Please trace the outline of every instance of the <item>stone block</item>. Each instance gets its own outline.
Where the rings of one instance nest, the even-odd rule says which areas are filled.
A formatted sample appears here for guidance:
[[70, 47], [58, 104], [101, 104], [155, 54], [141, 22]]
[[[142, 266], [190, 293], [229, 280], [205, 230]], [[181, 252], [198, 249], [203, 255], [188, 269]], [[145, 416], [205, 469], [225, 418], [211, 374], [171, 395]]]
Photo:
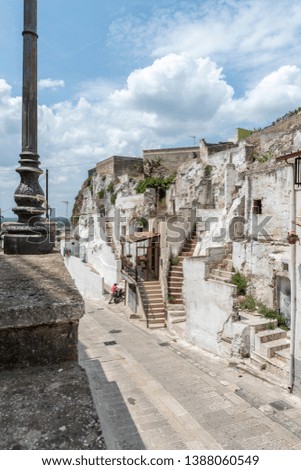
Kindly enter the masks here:
[[45, 255], [31, 255], [25, 256], [0, 254], [0, 369], [5, 369], [35, 365], [42, 365], [77, 360], [77, 340], [78, 322], [84, 312], [84, 302], [65, 266], [61, 255], [57, 253]]

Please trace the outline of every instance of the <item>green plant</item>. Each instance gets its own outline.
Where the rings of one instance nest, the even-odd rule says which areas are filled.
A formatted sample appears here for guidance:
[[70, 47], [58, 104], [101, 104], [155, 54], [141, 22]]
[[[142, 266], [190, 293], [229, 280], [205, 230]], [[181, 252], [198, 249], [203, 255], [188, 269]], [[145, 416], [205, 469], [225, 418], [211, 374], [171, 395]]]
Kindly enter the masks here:
[[117, 197], [117, 193], [112, 193], [110, 199], [111, 204], [114, 205], [115, 205], [115, 204]]
[[90, 185], [92, 180], [92, 176], [90, 176], [84, 181], [83, 186], [84, 188], [89, 186]]
[[204, 173], [205, 177], [209, 177], [211, 175], [213, 168], [211, 165], [206, 165], [204, 169]]
[[170, 295], [168, 295], [168, 302], [170, 303], [174, 303], [176, 299], [175, 298], [174, 296]]
[[100, 199], [104, 198], [105, 194], [105, 190], [104, 189], [100, 189], [102, 190], [98, 191], [97, 195], [99, 199]]
[[232, 284], [236, 285], [237, 287], [237, 294], [240, 295], [244, 295], [246, 294], [247, 282], [247, 278], [238, 271], [236, 271], [232, 276], [231, 280]]
[[178, 256], [175, 256], [170, 259], [170, 264], [174, 266], [177, 266], [179, 264], [179, 260], [180, 261]]
[[150, 177], [139, 181], [136, 186], [135, 188], [136, 192], [140, 194], [145, 193], [146, 190], [152, 188], [158, 191], [161, 189], [167, 190], [174, 181], [175, 180], [175, 176], [173, 174], [172, 176], [166, 177]]
[[148, 222], [146, 218], [142, 217], [137, 221], [137, 227], [146, 228], [148, 226]]
[[106, 189], [109, 193], [113, 193], [114, 192], [114, 188], [115, 186], [113, 182], [110, 182], [106, 188]]
[[[253, 311], [257, 310], [259, 314], [268, 319], [273, 320], [277, 320], [278, 327], [288, 331], [289, 329], [286, 318], [280, 313], [275, 310], [268, 307], [261, 302], [257, 301], [253, 296], [249, 295], [240, 301], [240, 308], [246, 310]], [[275, 329], [274, 323], [269, 323], [268, 326], [269, 329]]]
[[260, 163], [264, 163], [271, 159], [273, 157], [273, 153], [269, 151], [264, 154], [260, 155], [256, 155], [255, 153], [254, 157], [255, 161], [259, 162]]
[[256, 300], [253, 296], [249, 295], [247, 295], [240, 303], [240, 307], [245, 310], [254, 311], [256, 310]]
[[285, 317], [278, 312], [274, 310], [269, 308], [263, 304], [262, 303], [258, 303], [258, 312], [263, 316], [266, 318], [271, 319], [276, 319], [279, 327], [283, 329], [288, 330], [287, 319], [286, 321]]
[[101, 181], [102, 179], [103, 183], [106, 179], [106, 175], [102, 175]]
[[160, 177], [162, 173], [166, 173], [168, 171], [162, 163], [162, 158], [158, 156], [157, 156], [150, 159], [145, 159], [143, 163], [143, 173], [145, 178]]

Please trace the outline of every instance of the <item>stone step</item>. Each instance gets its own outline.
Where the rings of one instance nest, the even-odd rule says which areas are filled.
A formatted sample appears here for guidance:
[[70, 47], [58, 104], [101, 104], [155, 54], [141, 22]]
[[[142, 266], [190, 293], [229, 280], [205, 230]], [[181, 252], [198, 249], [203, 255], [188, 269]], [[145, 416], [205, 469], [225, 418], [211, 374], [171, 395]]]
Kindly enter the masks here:
[[[170, 306], [172, 306], [172, 304], [169, 304], [168, 307], [168, 315], [173, 318], [176, 318], [186, 316], [186, 312], [184, 306], [183, 307], [183, 308], [176, 310], [170, 310]], [[182, 305], [178, 306], [181, 307]]]
[[182, 249], [182, 251], [194, 251], [196, 244], [197, 243], [188, 243], [190, 244], [185, 244]]
[[141, 290], [146, 292], [148, 293], [152, 293], [161, 292], [161, 287], [160, 285], [152, 286], [145, 285], [141, 287]]
[[181, 272], [183, 271], [183, 267], [182, 264], [179, 263], [175, 265], [170, 265], [170, 271], [174, 271], [177, 272], [181, 271]]
[[[280, 350], [285, 349], [290, 347], [290, 341], [286, 338], [282, 338], [274, 341], [271, 341], [261, 344], [259, 352], [268, 358], [270, 358], [274, 357], [275, 353]], [[257, 352], [256, 350], [255, 348], [255, 352]]]
[[182, 317], [172, 318], [171, 320], [171, 324], [175, 325], [174, 324], [182, 323], [186, 321], [186, 316], [180, 316]]
[[263, 331], [271, 329], [270, 328], [271, 325], [272, 327], [273, 328], [277, 328], [278, 324], [277, 319], [273, 319], [269, 320], [258, 317], [258, 321], [257, 323], [255, 319], [251, 324], [250, 322], [250, 327], [252, 327], [255, 334], [259, 333]]
[[290, 348], [287, 348], [282, 350], [276, 351], [275, 356], [278, 360], [283, 362], [284, 364], [288, 364], [290, 360], [291, 353], [290, 352]]
[[265, 370], [267, 365], [266, 358], [265, 358], [259, 354], [258, 354], [255, 352], [251, 352], [250, 357], [250, 361], [251, 365], [256, 367], [257, 369], [261, 370]]
[[174, 295], [172, 296], [177, 299], [181, 298], [182, 299], [183, 299], [182, 295], [182, 291], [181, 291], [177, 293], [172, 294]]
[[168, 287], [182, 288], [183, 286], [183, 280], [182, 280], [178, 278], [170, 278], [168, 282]]
[[183, 299], [181, 298], [182, 299], [178, 298], [176, 298], [171, 302], [169, 302], [170, 305], [174, 305], [177, 304], [182, 305], [183, 303]]
[[274, 375], [278, 378], [281, 378], [287, 380], [289, 375], [289, 365], [283, 362], [275, 357], [269, 358], [265, 357], [259, 353], [252, 352], [250, 356], [250, 361], [251, 365], [262, 371], [265, 371]]
[[154, 280], [143, 281], [139, 281], [142, 283], [146, 285], [159, 284], [160, 284], [160, 283], [159, 279], [152, 279]]
[[154, 306], [158, 304], [163, 305], [163, 303], [162, 296], [160, 297], [151, 298], [147, 297], [142, 297], [142, 302], [147, 303], [150, 305], [154, 305]]
[[166, 313], [162, 312], [157, 314], [152, 313], [148, 313], [147, 316], [148, 320], [153, 322], [164, 321], [165, 319], [165, 314]]
[[225, 278], [218, 276], [212, 275], [211, 274], [209, 279], [208, 277], [208, 280], [212, 280], [225, 283], [230, 283], [230, 281]]
[[192, 253], [195, 249], [196, 245], [196, 243], [189, 243], [191, 244], [186, 244], [183, 246], [181, 251], [183, 252], [184, 251], [192, 251]]
[[183, 271], [179, 272], [181, 271], [170, 271], [169, 274], [170, 277], [177, 278], [183, 278]]
[[269, 329], [270, 325], [271, 325], [275, 328], [277, 327], [278, 323], [276, 319], [268, 319], [264, 318], [261, 316], [256, 316], [253, 314], [247, 313], [249, 312], [242, 311], [241, 314], [241, 321], [249, 325], [252, 329], [254, 333], [257, 333], [261, 331]]
[[153, 329], [165, 328], [166, 326], [165, 321], [157, 324], [152, 324], [152, 323], [147, 326], [149, 327], [147, 328], [152, 329], [155, 330]]
[[233, 262], [231, 261], [227, 262], [223, 262], [217, 265], [217, 269], [225, 271], [231, 272], [231, 274], [235, 274], [234, 273], [232, 270], [233, 266]]
[[162, 315], [158, 316], [149, 315], [147, 316], [148, 322], [154, 324], [154, 323], [158, 323], [165, 322], [165, 317], [162, 313]]
[[219, 269], [213, 269], [211, 272], [214, 277], [218, 277], [223, 278], [231, 282], [233, 273], [228, 271], [224, 271]]
[[144, 291], [146, 292], [142, 292], [141, 295], [142, 297], [151, 301], [152, 300], [158, 299], [162, 299], [162, 295], [161, 291], [156, 292], [154, 291]]
[[146, 309], [148, 313], [154, 313], [163, 312], [165, 311], [165, 307], [163, 303], [161, 304], [150, 305], [149, 303]]
[[160, 287], [160, 289], [156, 288], [157, 289], [141, 289], [142, 296], [143, 295], [145, 295], [153, 297], [154, 296], [162, 296], [162, 292]]
[[181, 295], [182, 293], [182, 287], [169, 287], [169, 289], [168, 289], [170, 294], [175, 295]]
[[260, 345], [264, 343], [288, 337], [286, 335], [286, 331], [283, 330], [279, 328], [274, 328], [276, 329], [270, 329], [262, 330], [256, 333], [255, 336], [255, 350], [260, 350]]

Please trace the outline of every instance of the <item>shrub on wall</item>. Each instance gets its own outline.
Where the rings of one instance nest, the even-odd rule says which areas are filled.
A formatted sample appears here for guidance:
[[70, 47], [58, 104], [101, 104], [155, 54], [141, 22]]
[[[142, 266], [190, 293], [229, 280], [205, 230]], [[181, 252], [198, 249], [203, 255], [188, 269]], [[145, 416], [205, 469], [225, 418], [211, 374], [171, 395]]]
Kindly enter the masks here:
[[98, 191], [97, 195], [99, 199], [100, 199], [104, 198], [105, 194], [105, 190], [104, 189], [100, 189], [102, 190]]
[[116, 193], [112, 193], [110, 199], [111, 204], [114, 205], [115, 205], [116, 199], [117, 199], [117, 195]]
[[247, 283], [247, 278], [238, 271], [236, 271], [232, 276], [231, 283], [237, 286], [237, 291], [238, 295], [245, 295], [248, 282]]
[[110, 182], [106, 188], [106, 189], [109, 193], [113, 193], [114, 191], [114, 183], [112, 182]]
[[144, 179], [139, 181], [135, 188], [136, 192], [140, 194], [145, 193], [146, 190], [152, 188], [158, 191], [161, 189], [167, 190], [175, 180], [175, 176], [173, 174], [172, 176], [166, 177], [152, 177]]

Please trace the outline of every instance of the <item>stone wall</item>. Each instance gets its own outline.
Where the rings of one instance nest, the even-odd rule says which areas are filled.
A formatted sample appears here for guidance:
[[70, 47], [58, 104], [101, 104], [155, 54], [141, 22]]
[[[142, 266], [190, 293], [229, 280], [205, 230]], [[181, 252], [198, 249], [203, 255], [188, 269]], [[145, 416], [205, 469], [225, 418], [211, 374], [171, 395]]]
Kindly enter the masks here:
[[69, 256], [64, 259], [66, 267], [74, 281], [80, 293], [86, 298], [93, 300], [99, 300], [103, 299], [104, 289], [104, 278], [96, 272], [89, 266], [84, 263], [79, 259], [73, 256]]
[[162, 163], [167, 170], [168, 174], [176, 173], [176, 172], [181, 164], [199, 157], [200, 155], [199, 147], [184, 147], [182, 148], [177, 148], [155, 149], [143, 150], [143, 160], [153, 160], [159, 157], [162, 159]]
[[47, 255], [9, 256], [0, 255], [1, 302], [0, 307], [0, 368], [8, 368], [40, 364], [44, 365], [54, 363], [77, 360], [77, 340], [78, 322], [84, 312], [84, 303], [63, 263], [62, 257], [58, 254], [51, 254]]
[[141, 168], [142, 160], [141, 158], [121, 156], [113, 156], [97, 164], [96, 171], [97, 174], [106, 174], [113, 175], [116, 177], [126, 174], [132, 175], [133, 176], [137, 175], [141, 172]]
[[[235, 310], [236, 296], [236, 287], [230, 284], [223, 283], [208, 279], [207, 281], [208, 269], [208, 265], [212, 260], [212, 256], [206, 257], [194, 257], [185, 259], [183, 264], [184, 278], [184, 284], [183, 293], [185, 301], [187, 319], [186, 336], [189, 342], [218, 355], [223, 356], [224, 351], [221, 347], [225, 325], [232, 322], [233, 314]], [[227, 339], [231, 329], [228, 325], [227, 332]]]

